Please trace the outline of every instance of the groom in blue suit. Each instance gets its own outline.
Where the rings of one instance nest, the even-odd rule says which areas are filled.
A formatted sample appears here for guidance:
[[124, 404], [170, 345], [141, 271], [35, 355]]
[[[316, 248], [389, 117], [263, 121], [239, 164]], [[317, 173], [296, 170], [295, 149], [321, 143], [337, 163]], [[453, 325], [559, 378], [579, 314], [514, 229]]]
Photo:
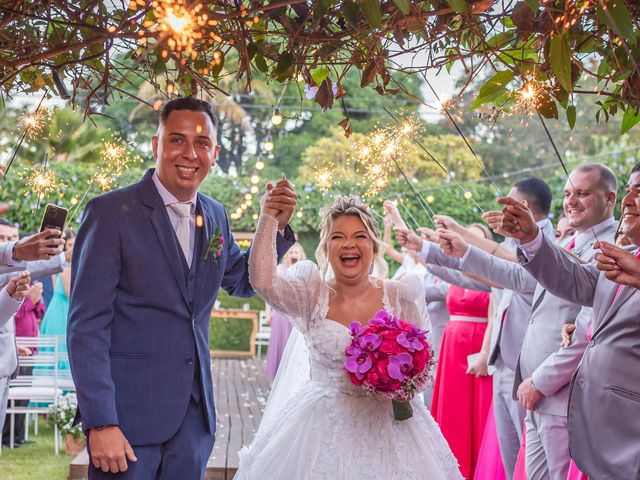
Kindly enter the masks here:
[[[72, 263], [72, 283], [68, 329], [68, 351], [78, 397], [78, 412], [88, 439], [90, 478], [202, 480], [215, 438], [216, 423], [209, 350], [209, 324], [211, 311], [220, 286], [233, 295], [249, 297], [254, 294], [248, 278], [248, 252], [242, 253], [231, 235], [228, 217], [222, 204], [196, 191], [215, 163], [220, 148], [216, 141], [217, 120], [208, 103], [189, 97], [168, 101], [161, 113], [158, 134], [151, 139], [157, 168], [149, 170], [140, 182], [95, 198], [87, 204], [77, 238]], [[291, 184], [282, 179], [267, 195], [267, 203], [279, 211], [278, 253], [282, 256], [295, 240], [288, 223], [297, 200]]]

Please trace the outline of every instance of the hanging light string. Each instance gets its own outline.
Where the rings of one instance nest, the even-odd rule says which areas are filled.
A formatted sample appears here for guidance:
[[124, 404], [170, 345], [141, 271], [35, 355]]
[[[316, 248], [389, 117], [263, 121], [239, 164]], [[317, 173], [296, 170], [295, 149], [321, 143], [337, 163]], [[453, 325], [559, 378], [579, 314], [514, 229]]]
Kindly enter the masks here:
[[438, 102], [442, 107], [441, 109], [449, 119], [477, 162], [492, 185], [499, 197], [503, 197], [498, 187], [487, 170], [485, 162], [480, 159], [468, 141], [466, 137], [455, 120], [439, 97], [437, 93], [427, 78], [425, 73], [422, 71], [422, 76]]
[[[472, 195], [469, 197], [469, 193], [455, 178], [447, 168], [442, 165], [420, 141], [413, 135], [411, 136], [412, 141], [416, 143], [446, 175], [446, 176], [450, 178], [454, 185], [462, 191], [465, 199], [471, 200], [474, 204], [483, 214], [487, 212], [474, 200]], [[399, 124], [401, 123], [398, 118], [385, 107], [384, 109], [391, 118]], [[408, 182], [410, 187], [415, 190], [411, 182]], [[416, 189], [416, 193], [422, 197]], [[425, 204], [428, 203], [422, 199]], [[403, 175], [407, 181], [406, 176]], [[431, 210], [429, 206], [426, 207]]]

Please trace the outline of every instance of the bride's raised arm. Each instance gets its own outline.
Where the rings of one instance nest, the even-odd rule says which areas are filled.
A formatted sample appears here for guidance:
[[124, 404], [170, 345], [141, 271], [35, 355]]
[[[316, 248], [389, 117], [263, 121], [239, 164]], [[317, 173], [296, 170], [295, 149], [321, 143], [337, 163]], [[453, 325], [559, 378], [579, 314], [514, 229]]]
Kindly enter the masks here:
[[298, 262], [284, 274], [278, 274], [277, 269], [276, 237], [278, 226], [278, 220], [268, 213], [263, 212], [260, 217], [251, 249], [249, 260], [249, 277], [251, 285], [268, 304], [285, 314], [294, 322], [299, 329], [305, 331], [315, 305], [319, 296], [320, 279], [317, 269], [313, 263], [309, 261]]

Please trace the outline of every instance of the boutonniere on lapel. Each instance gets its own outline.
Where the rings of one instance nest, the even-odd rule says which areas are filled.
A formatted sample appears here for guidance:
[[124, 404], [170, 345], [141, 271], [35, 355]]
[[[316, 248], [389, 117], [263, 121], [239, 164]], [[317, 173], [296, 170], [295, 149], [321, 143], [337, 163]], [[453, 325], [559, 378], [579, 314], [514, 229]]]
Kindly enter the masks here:
[[208, 260], [210, 255], [215, 262], [221, 255], [223, 250], [224, 243], [224, 239], [219, 228], [216, 228], [213, 234], [210, 238], [208, 246], [205, 255], [204, 259]]

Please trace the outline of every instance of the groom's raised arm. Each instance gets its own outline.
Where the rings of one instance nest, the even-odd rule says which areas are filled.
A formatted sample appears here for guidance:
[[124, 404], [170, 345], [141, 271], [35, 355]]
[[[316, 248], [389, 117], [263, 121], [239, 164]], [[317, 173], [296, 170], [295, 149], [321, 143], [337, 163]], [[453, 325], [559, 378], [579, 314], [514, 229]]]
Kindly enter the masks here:
[[115, 390], [110, 367], [111, 325], [113, 320], [117, 286], [119, 281], [121, 265], [121, 241], [117, 226], [111, 214], [112, 209], [100, 197], [87, 204], [75, 244], [72, 265], [72, 279], [67, 338], [69, 357], [73, 379], [77, 389], [78, 407], [82, 420], [84, 430], [109, 425], [118, 425], [115, 396]]

